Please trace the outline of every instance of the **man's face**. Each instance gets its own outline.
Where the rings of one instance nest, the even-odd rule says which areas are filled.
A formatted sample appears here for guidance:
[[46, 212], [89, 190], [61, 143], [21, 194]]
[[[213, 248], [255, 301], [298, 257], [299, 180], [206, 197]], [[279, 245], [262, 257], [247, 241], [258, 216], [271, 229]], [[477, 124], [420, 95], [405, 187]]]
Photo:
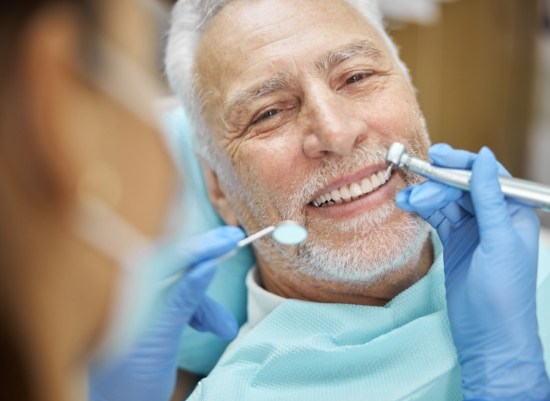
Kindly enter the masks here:
[[387, 167], [384, 161], [386, 150], [395, 141], [403, 142], [412, 153], [424, 156], [429, 142], [412, 88], [379, 33], [353, 8], [343, 0], [322, 1], [310, 0], [236, 0], [221, 11], [207, 29], [199, 45], [196, 69], [199, 75], [198, 87], [205, 97], [204, 115], [219, 147], [231, 165], [217, 174], [241, 224], [251, 232], [284, 220], [294, 220], [304, 225], [310, 234], [307, 242], [298, 248], [284, 248], [267, 241], [257, 247], [259, 259], [271, 264], [289, 266], [319, 279], [347, 281], [366, 281], [381, 277], [385, 272], [398, 268], [418, 253], [426, 238], [426, 228], [418, 219], [397, 209], [394, 202], [396, 192], [412, 182], [413, 178], [395, 171], [387, 181], [384, 175]]

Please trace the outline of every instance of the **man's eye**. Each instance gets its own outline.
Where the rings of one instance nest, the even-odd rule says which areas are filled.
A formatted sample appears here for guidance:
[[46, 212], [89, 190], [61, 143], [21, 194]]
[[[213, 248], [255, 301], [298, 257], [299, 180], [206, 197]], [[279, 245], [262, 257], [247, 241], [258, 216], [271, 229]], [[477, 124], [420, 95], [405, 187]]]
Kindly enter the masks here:
[[253, 123], [254, 124], [258, 123], [262, 121], [270, 118], [274, 116], [280, 112], [280, 110], [276, 109], [270, 109], [263, 113], [254, 120]]
[[346, 80], [346, 84], [352, 84], [360, 81], [372, 75], [372, 73], [368, 72], [361, 72], [363, 73], [358, 73], [353, 75]]

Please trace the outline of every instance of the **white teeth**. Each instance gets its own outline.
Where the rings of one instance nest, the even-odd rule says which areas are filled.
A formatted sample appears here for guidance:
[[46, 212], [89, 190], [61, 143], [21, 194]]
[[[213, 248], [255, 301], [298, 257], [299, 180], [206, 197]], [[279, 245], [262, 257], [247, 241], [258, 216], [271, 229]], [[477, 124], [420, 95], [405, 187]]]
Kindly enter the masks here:
[[350, 191], [352, 198], [356, 198], [362, 195], [363, 193], [361, 188], [357, 183], [353, 183], [350, 187]]
[[361, 181], [361, 188], [363, 192], [364, 193], [368, 193], [372, 191], [374, 189], [371, 180], [368, 178], [366, 178]]
[[373, 188], [378, 188], [381, 184], [380, 180], [379, 179], [378, 174], [377, 176], [376, 174], [371, 177], [371, 181], [373, 186]]
[[387, 180], [384, 172], [382, 171], [381, 171], [377, 173], [378, 178], [381, 184], [381, 185], [385, 183]]
[[342, 198], [340, 191], [336, 190], [332, 190], [334, 191], [331, 191], [331, 198], [336, 202], [340, 201]]
[[393, 168], [393, 164], [390, 164], [390, 165], [386, 171], [384, 175], [385, 180], [388, 181], [391, 176], [391, 175]]
[[340, 189], [340, 192], [343, 200], [345, 201], [351, 199], [351, 194], [347, 187], [344, 187]]
[[375, 190], [386, 183], [391, 176], [391, 170], [389, 175], [386, 171], [379, 171], [370, 177], [362, 179], [360, 182], [353, 183], [348, 186], [344, 186], [338, 189], [335, 189], [325, 194], [321, 195], [312, 201], [311, 204], [316, 207], [328, 206], [336, 204], [345, 203], [358, 198]]

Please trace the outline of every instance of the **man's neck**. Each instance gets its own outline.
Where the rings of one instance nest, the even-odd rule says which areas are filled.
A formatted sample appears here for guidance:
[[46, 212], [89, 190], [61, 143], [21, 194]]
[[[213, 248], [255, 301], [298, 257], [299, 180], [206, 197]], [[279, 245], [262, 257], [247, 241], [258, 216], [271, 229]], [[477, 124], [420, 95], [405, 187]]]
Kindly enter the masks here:
[[340, 303], [375, 306], [383, 306], [397, 295], [425, 276], [433, 263], [434, 257], [432, 242], [430, 236], [418, 256], [399, 269], [387, 274], [383, 279], [371, 284], [343, 283], [332, 281], [322, 281], [289, 269], [282, 269], [269, 265], [259, 258], [258, 263], [263, 286], [266, 290], [285, 298], [327, 303]]

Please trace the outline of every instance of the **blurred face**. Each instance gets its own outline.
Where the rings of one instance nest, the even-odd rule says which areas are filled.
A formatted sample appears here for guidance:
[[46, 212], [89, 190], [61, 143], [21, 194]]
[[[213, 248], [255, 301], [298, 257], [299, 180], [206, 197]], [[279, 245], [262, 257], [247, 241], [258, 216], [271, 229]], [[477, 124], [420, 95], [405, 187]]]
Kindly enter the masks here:
[[427, 134], [412, 88], [376, 29], [343, 0], [323, 2], [313, 0], [245, 1], [231, 2], [210, 24], [199, 46], [196, 70], [200, 77], [199, 86], [206, 102], [204, 113], [220, 150], [226, 157], [228, 166], [218, 172], [226, 193], [240, 222], [249, 232], [289, 219], [302, 223], [311, 235], [303, 246], [289, 249], [265, 242], [257, 247], [259, 261], [289, 267], [319, 279], [342, 281], [371, 281], [401, 266], [419, 253], [426, 239], [427, 228], [420, 220], [399, 210], [394, 203], [395, 192], [414, 182], [414, 178], [397, 171], [386, 177], [385, 154], [390, 144], [396, 141], [402, 142], [413, 153], [425, 156], [428, 144]]
[[[148, 239], [159, 235], [164, 229], [167, 210], [175, 190], [175, 171], [155, 121], [152, 102], [158, 97], [159, 73], [155, 62], [158, 56], [156, 23], [146, 0], [97, 1], [98, 17], [93, 26], [84, 25], [78, 9], [58, 3], [41, 8], [18, 30], [16, 39], [13, 76], [2, 81], [0, 142], [0, 188], [2, 195], [3, 228], [10, 233], [10, 240], [1, 244], [15, 262], [0, 271], [11, 285], [2, 287], [2, 298], [10, 300], [18, 317], [48, 351], [47, 355], [66, 360], [83, 359], [97, 342], [113, 315], [126, 270], [120, 268], [120, 255], [138, 243], [136, 231]], [[84, 200], [94, 200], [104, 204], [112, 226], [127, 228], [124, 235], [119, 235], [93, 213]], [[107, 251], [85, 236], [92, 231], [106, 244]], [[48, 375], [38, 375], [50, 384]], [[40, 351], [32, 354], [38, 362]]]
[[146, 235], [155, 236], [163, 231], [168, 206], [171, 202], [176, 188], [174, 168], [159, 129], [158, 117], [153, 111], [153, 102], [163, 95], [158, 64], [158, 46], [160, 31], [151, 8], [156, 1], [121, 0], [116, 2], [105, 2], [102, 30], [98, 50], [100, 63], [95, 74], [91, 76], [92, 82], [98, 91], [98, 101], [106, 106], [104, 118], [98, 121], [95, 129], [105, 132], [112, 139], [105, 145], [112, 148], [113, 158], [109, 161], [120, 177], [120, 191], [116, 211]]
[[[123, 269], [122, 263], [127, 263], [130, 254], [147, 243], [156, 240], [165, 233], [168, 213], [178, 187], [174, 167], [161, 133], [153, 102], [163, 95], [160, 76], [157, 66], [159, 32], [147, 0], [119, 0], [115, 2], [105, 2], [100, 27], [96, 33], [97, 64], [81, 71], [90, 88], [90, 98], [83, 102], [89, 114], [84, 123], [77, 121], [73, 131], [91, 142], [76, 145], [91, 147], [91, 151], [86, 153], [77, 177], [78, 192], [82, 207], [75, 233], [108, 261], [114, 269], [104, 270], [111, 273], [108, 279], [95, 287], [95, 292], [108, 289], [110, 303], [106, 305], [101, 319], [102, 329], [110, 328], [108, 319], [134, 319], [133, 313], [147, 314], [149, 305], [140, 303], [138, 296], [148, 300], [150, 289], [142, 287], [131, 287], [145, 274], [152, 275], [148, 266], [135, 265], [132, 269]], [[133, 308], [120, 312], [121, 296], [128, 297]], [[98, 208], [88, 201], [101, 201], [106, 208]], [[108, 331], [106, 339], [113, 341], [121, 340]], [[94, 263], [92, 269], [99, 270], [100, 263]], [[87, 284], [92, 288], [93, 283], [89, 280]], [[120, 317], [112, 313], [124, 313]]]

